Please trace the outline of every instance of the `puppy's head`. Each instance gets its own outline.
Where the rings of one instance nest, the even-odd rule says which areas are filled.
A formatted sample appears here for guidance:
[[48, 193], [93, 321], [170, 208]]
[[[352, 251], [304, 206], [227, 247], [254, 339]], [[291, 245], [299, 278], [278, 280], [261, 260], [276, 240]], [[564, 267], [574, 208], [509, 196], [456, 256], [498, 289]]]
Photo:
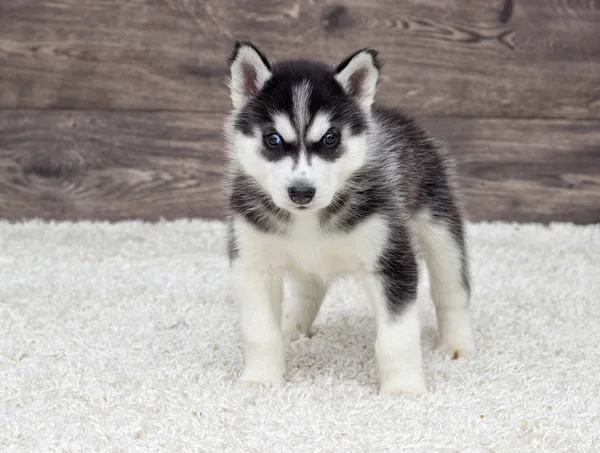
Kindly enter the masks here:
[[276, 205], [294, 213], [315, 211], [328, 206], [348, 178], [364, 163], [366, 150], [366, 136], [379, 74], [380, 64], [375, 51], [366, 49], [357, 52], [335, 66], [309, 61], [284, 61], [273, 64], [251, 43], [237, 42], [230, 63], [230, 85], [233, 108], [228, 139], [231, 153], [244, 172], [252, 176], [272, 198]]

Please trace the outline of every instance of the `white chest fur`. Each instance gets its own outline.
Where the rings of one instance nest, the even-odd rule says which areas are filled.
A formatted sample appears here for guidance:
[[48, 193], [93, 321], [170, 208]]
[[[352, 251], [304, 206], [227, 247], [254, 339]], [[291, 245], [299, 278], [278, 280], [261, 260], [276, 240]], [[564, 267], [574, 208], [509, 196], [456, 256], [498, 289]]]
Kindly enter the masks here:
[[236, 219], [235, 230], [241, 257], [250, 266], [271, 268], [294, 269], [315, 274], [325, 278], [368, 270], [372, 270], [385, 245], [388, 232], [387, 222], [381, 217], [371, 217], [348, 233], [339, 232], [333, 233], [322, 231], [315, 216], [302, 216], [295, 219], [285, 235], [279, 236], [262, 233], [240, 218]]

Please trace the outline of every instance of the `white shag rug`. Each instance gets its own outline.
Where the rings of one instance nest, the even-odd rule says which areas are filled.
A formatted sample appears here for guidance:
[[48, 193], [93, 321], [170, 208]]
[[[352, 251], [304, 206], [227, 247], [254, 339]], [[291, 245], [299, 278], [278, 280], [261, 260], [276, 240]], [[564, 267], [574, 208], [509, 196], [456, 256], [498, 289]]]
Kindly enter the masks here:
[[416, 398], [379, 397], [374, 354], [374, 321], [362, 289], [346, 279], [334, 285], [315, 324], [316, 336], [288, 344], [288, 383], [282, 388], [241, 388], [235, 385], [243, 361], [236, 307], [230, 297], [223, 225], [217, 222], [185, 221], [157, 223], [46, 223], [34, 221], [21, 224], [0, 223], [0, 452], [172, 452], [187, 451], [210, 452], [587, 452], [600, 451], [600, 226], [485, 224], [468, 225], [474, 287], [472, 309], [479, 352], [473, 358], [451, 361], [435, 349], [437, 330], [425, 280], [421, 288], [424, 361], [429, 394]]

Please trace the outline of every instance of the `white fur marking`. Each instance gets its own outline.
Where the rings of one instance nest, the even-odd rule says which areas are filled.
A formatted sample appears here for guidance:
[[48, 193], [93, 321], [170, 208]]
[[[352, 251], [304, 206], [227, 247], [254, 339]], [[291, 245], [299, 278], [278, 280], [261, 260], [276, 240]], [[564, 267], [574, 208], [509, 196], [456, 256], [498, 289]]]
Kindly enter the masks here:
[[330, 128], [330, 117], [328, 113], [320, 111], [315, 116], [312, 121], [307, 133], [306, 137], [308, 142], [317, 142], [321, 140], [321, 139]]
[[308, 81], [304, 81], [304, 82], [293, 88], [293, 97], [292, 97], [294, 112], [296, 123], [301, 134], [303, 134], [309, 120], [309, 111], [308, 106], [312, 88]]
[[275, 124], [275, 128], [279, 134], [280, 134], [284, 141], [291, 143], [297, 141], [297, 135], [293, 125], [290, 119], [286, 114], [282, 113], [275, 113], [272, 118]]
[[388, 232], [388, 225], [385, 219], [375, 216], [366, 220], [348, 233], [341, 232], [327, 233], [322, 231], [316, 215], [297, 215], [284, 237], [266, 234], [259, 231], [240, 217], [236, 217], [236, 229], [239, 246], [242, 251], [241, 258], [246, 262], [248, 267], [256, 266], [263, 267], [267, 265], [273, 268], [291, 269], [316, 275], [325, 280], [344, 274], [352, 274], [366, 271], [370, 272], [375, 270], [376, 261], [384, 247]]

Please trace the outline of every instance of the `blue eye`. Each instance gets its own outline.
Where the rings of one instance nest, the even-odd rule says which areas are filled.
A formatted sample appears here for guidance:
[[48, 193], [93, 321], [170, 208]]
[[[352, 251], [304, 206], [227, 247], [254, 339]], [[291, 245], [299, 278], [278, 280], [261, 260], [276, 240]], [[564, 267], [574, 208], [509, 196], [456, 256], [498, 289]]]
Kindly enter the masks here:
[[337, 143], [339, 138], [339, 134], [335, 131], [330, 131], [325, 134], [322, 139], [323, 142], [325, 146], [331, 147], [335, 146]]
[[265, 142], [268, 146], [272, 148], [276, 148], [280, 146], [282, 142], [282, 137], [278, 134], [275, 133], [265, 136]]

